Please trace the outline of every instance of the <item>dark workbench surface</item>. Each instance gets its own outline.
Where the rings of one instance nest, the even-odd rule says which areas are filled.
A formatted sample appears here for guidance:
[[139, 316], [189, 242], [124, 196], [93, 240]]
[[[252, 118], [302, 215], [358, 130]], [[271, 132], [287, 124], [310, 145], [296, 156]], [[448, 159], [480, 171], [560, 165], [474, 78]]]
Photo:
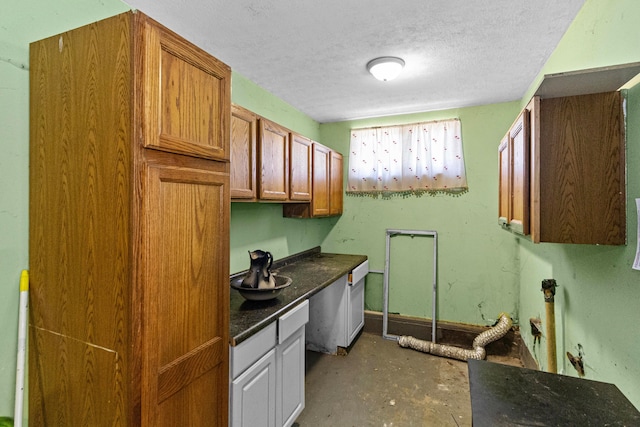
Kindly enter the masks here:
[[478, 360], [469, 360], [468, 365], [472, 412], [472, 423], [474, 427], [527, 426], [640, 426], [640, 413], [620, 391], [615, 385], [601, 382]]
[[[274, 261], [271, 271], [277, 275], [287, 276], [292, 279], [292, 284], [281, 292], [279, 296], [274, 299], [265, 301], [249, 301], [244, 299], [237, 290], [231, 288], [230, 303], [230, 345], [235, 346], [261, 330], [285, 313], [352, 270], [368, 258], [362, 255], [354, 255], [322, 253], [319, 246], [307, 251], [279, 260]], [[246, 271], [231, 275], [231, 279], [244, 275]]]

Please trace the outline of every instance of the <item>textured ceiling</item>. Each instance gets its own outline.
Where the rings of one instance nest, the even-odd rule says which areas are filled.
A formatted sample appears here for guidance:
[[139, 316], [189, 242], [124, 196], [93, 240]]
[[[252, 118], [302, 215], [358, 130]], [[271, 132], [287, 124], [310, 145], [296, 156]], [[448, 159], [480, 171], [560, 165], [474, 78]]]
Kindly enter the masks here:
[[[454, 108], [517, 100], [522, 97], [552, 52], [583, 4], [585, 0], [486, 0], [404, 0], [400, 1], [378, 0], [298, 0], [124, 0], [132, 7], [140, 10], [191, 41], [229, 65], [232, 69], [321, 123], [376, 116]], [[406, 66], [399, 78], [390, 82], [378, 82], [366, 71], [366, 62], [378, 56], [399, 56], [405, 60]]]

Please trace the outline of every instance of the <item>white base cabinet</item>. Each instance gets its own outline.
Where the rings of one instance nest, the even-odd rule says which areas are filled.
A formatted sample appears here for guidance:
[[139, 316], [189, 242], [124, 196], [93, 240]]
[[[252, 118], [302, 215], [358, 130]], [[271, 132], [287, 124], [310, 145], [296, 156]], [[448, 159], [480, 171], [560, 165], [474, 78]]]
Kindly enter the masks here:
[[255, 427], [276, 427], [276, 353], [275, 349], [272, 349], [236, 379], [232, 381], [231, 404], [232, 408], [230, 417], [232, 426]]
[[305, 407], [305, 328], [302, 326], [282, 344], [279, 344], [276, 348], [276, 370], [278, 374], [276, 381], [277, 408], [276, 415], [276, 426], [288, 426], [292, 425]]
[[304, 408], [305, 350], [305, 325], [309, 319], [309, 302], [305, 301], [260, 332], [239, 345], [230, 349], [231, 370], [230, 417], [232, 427], [290, 427]]
[[309, 322], [306, 327], [307, 349], [328, 354], [337, 354], [340, 347], [345, 348], [349, 347], [364, 325], [364, 283], [365, 277], [368, 272], [368, 260], [357, 267], [349, 274], [342, 277], [310, 298], [309, 303]]

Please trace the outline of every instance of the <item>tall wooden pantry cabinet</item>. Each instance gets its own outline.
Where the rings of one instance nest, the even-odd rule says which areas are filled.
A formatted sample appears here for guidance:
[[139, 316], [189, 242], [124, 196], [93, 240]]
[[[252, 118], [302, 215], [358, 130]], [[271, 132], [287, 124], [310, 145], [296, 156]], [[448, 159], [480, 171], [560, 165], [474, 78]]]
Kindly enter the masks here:
[[139, 12], [130, 12], [33, 43], [30, 49], [30, 281], [29, 422], [35, 426], [222, 426], [228, 424], [229, 208], [230, 68]]

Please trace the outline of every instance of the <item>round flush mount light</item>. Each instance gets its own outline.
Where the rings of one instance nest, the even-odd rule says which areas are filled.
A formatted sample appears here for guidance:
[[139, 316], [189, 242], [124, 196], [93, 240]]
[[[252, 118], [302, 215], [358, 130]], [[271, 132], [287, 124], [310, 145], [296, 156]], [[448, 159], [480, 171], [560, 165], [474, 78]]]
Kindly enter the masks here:
[[401, 58], [395, 57], [380, 57], [372, 60], [367, 63], [367, 69], [377, 80], [386, 81], [392, 80], [397, 77], [406, 63]]

